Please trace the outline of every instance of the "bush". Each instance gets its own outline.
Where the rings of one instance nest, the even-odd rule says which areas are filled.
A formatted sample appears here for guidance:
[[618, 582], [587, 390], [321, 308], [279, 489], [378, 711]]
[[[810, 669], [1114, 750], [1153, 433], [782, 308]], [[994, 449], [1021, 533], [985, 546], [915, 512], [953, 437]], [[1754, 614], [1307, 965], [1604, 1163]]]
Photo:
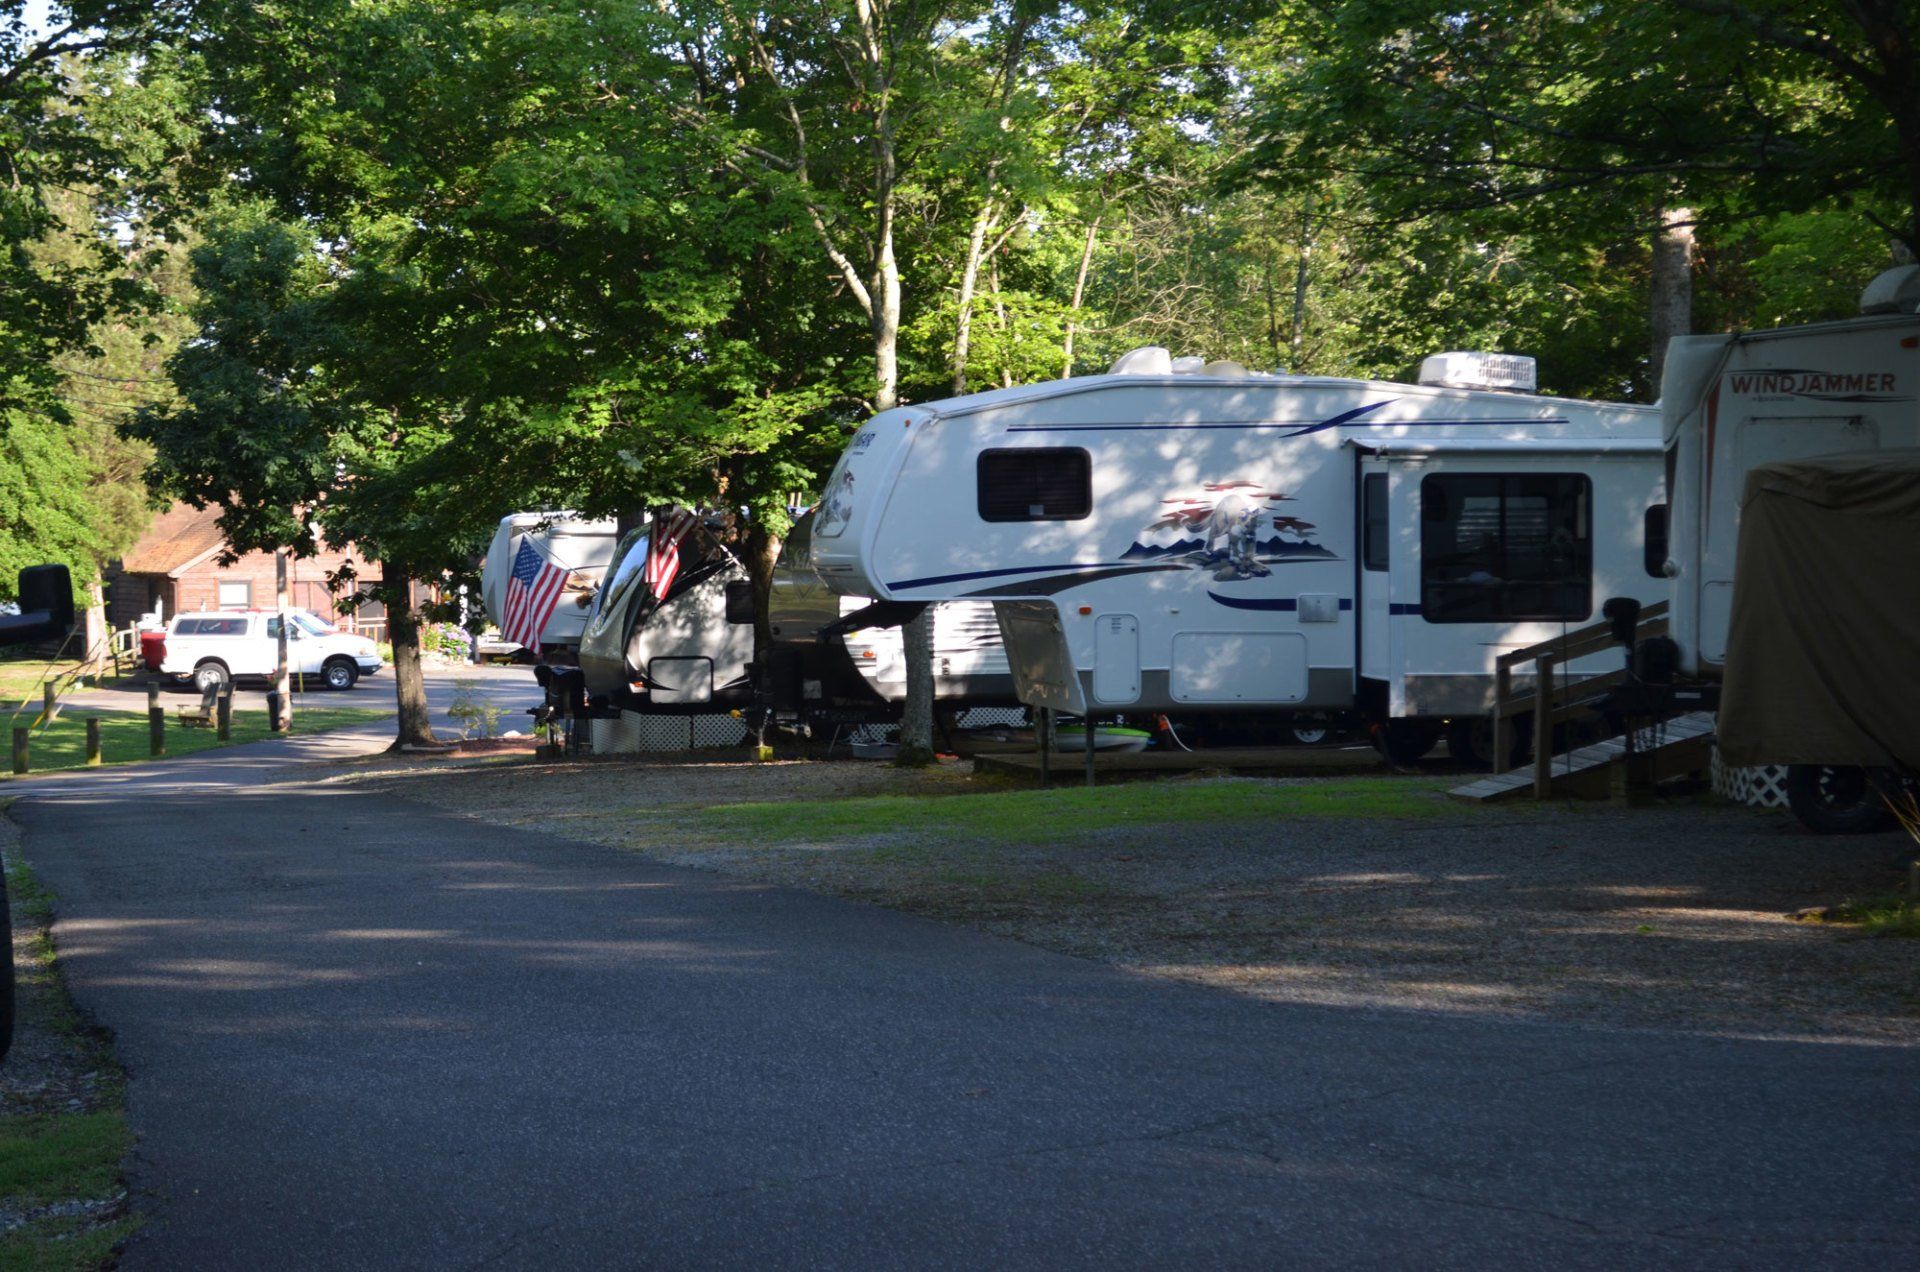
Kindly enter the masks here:
[[460, 680], [455, 683], [454, 696], [446, 714], [461, 725], [463, 738], [473, 737], [476, 728], [481, 738], [495, 737], [504, 709], [477, 696], [478, 686], [473, 680]]

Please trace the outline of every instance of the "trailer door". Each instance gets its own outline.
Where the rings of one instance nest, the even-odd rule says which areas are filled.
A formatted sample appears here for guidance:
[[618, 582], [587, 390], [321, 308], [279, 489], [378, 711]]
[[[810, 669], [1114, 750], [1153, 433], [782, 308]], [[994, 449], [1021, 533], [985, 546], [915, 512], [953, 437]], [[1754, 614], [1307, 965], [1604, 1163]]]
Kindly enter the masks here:
[[1392, 546], [1391, 522], [1389, 516], [1392, 474], [1386, 459], [1367, 455], [1359, 464], [1359, 564], [1358, 575], [1359, 675], [1369, 678], [1386, 680], [1390, 666], [1390, 606], [1389, 587]]

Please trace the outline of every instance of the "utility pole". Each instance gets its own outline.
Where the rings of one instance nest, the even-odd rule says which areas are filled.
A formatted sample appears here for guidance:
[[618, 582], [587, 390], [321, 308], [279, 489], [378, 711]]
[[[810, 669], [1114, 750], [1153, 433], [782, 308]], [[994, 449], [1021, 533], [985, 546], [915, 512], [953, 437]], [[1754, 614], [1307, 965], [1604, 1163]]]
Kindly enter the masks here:
[[289, 593], [287, 552], [285, 548], [278, 548], [275, 553], [277, 606], [279, 629], [277, 648], [277, 663], [274, 686], [277, 695], [271, 727], [276, 731], [284, 732], [290, 729], [292, 720], [292, 703], [290, 691], [289, 626]]

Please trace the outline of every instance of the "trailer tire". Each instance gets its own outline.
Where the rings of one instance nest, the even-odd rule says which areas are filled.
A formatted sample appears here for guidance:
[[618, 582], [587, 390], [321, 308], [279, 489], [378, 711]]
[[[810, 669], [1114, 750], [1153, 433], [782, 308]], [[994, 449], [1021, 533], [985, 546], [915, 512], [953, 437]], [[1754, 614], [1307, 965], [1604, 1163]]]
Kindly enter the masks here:
[[1412, 719], [1392, 719], [1375, 726], [1373, 733], [1374, 745], [1391, 763], [1401, 766], [1410, 766], [1431, 752], [1441, 739], [1442, 727], [1438, 722]]
[[1845, 766], [1789, 765], [1786, 786], [1789, 808], [1797, 819], [1809, 829], [1824, 834], [1867, 834], [1891, 829], [1894, 820], [1864, 768]]

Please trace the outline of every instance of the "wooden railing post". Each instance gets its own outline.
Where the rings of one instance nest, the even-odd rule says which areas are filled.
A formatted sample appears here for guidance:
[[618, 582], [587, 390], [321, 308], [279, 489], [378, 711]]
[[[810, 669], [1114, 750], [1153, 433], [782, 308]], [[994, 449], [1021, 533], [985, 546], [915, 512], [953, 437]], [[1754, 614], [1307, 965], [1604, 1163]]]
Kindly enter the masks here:
[[1534, 696], [1533, 742], [1534, 756], [1534, 794], [1537, 799], [1547, 799], [1550, 794], [1551, 778], [1553, 711], [1553, 671], [1556, 659], [1550, 654], [1541, 654], [1536, 662], [1536, 680]]
[[1510, 709], [1512, 693], [1512, 668], [1503, 658], [1496, 662], [1495, 706], [1491, 728], [1490, 772], [1501, 773], [1509, 769], [1512, 750], [1512, 727]]
[[232, 688], [230, 680], [227, 684], [223, 685], [216, 700], [216, 731], [218, 741], [230, 741], [232, 701]]
[[30, 729], [24, 726], [14, 726], [12, 730], [12, 771], [16, 774], [25, 774], [29, 772], [29, 751]]
[[49, 724], [57, 718], [59, 708], [57, 689], [54, 680], [48, 680], [42, 684], [43, 694], [43, 719]]
[[86, 718], [86, 755], [85, 762], [87, 766], [99, 766], [102, 762], [101, 732], [102, 718], [96, 715]]
[[157, 758], [165, 755], [165, 718], [164, 711], [160, 704], [160, 692], [158, 683], [153, 683], [149, 685], [148, 702], [148, 712], [150, 755]]

